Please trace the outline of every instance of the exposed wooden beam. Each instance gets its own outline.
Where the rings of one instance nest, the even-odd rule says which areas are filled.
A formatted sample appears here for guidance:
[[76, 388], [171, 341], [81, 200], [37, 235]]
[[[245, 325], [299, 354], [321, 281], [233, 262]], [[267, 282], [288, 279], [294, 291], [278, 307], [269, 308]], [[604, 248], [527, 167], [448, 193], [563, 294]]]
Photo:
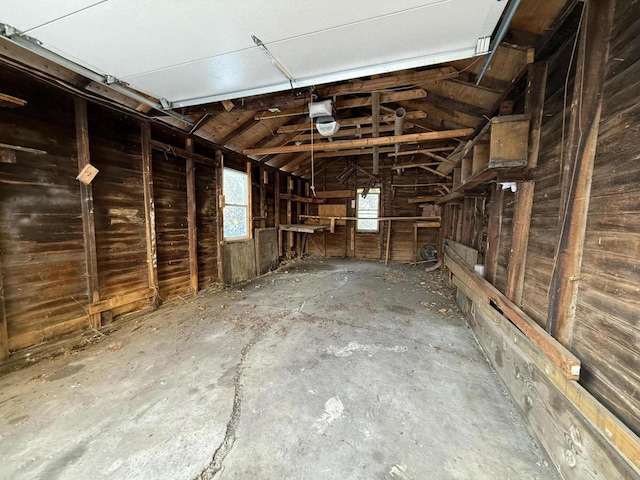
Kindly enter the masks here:
[[[427, 92], [423, 89], [414, 89], [405, 91], [381, 94], [381, 103], [391, 103], [419, 99], [427, 97]], [[277, 118], [304, 115], [308, 115], [308, 105], [289, 109], [283, 109], [277, 112], [265, 111], [257, 113], [254, 118], [258, 120], [269, 118]], [[335, 102], [334, 107], [336, 110], [340, 110], [367, 106], [371, 106], [371, 96], [361, 97], [351, 99], [339, 100]]]
[[[356, 156], [361, 155], [372, 155], [374, 149], [370, 148], [360, 148], [354, 149], [340, 150], [332, 152], [320, 152], [314, 155], [316, 159], [328, 158], [337, 157]], [[395, 147], [382, 147], [378, 149], [380, 153], [391, 153], [395, 151]]]
[[602, 100], [615, 0], [602, 0], [583, 4], [585, 10], [579, 34], [580, 43], [572, 101], [571, 118], [566, 162], [563, 166], [561, 191], [568, 192], [560, 206], [560, 236], [551, 283], [547, 325], [548, 330], [564, 345], [571, 345], [578, 288], [580, 276], [593, 171], [602, 106]]
[[159, 294], [157, 264], [157, 245], [156, 240], [155, 209], [153, 185], [152, 156], [152, 152], [150, 142], [150, 126], [148, 122], [144, 122], [141, 126], [142, 172], [145, 219], [145, 235], [147, 256], [148, 278], [149, 287], [156, 292], [156, 298]]
[[483, 117], [474, 116], [460, 111], [443, 108], [430, 102], [430, 99], [427, 92], [426, 99], [404, 100], [399, 104], [408, 110], [421, 110], [427, 113], [427, 118], [436, 117], [442, 120], [461, 127], [476, 128], [482, 121]]
[[429, 101], [432, 104], [437, 107], [456, 112], [458, 112], [475, 117], [481, 118], [489, 114], [489, 111], [481, 107], [439, 94], [427, 90]]
[[[372, 134], [374, 129], [371, 127], [361, 128], [358, 127], [354, 128], [341, 128], [337, 133], [330, 137], [330, 138], [334, 139], [346, 137], [368, 135]], [[310, 133], [302, 133], [295, 137], [295, 141], [308, 141], [312, 138]], [[379, 133], [394, 131], [394, 125], [383, 125], [379, 127]], [[327, 137], [315, 132], [313, 135], [314, 140], [326, 140]]]
[[222, 257], [222, 253], [224, 242], [224, 217], [223, 194], [223, 185], [224, 157], [222, 151], [216, 150], [215, 154], [216, 160], [216, 176], [215, 180], [216, 192], [216, 237], [217, 243], [216, 247], [217, 253], [217, 271], [218, 281], [223, 284], [224, 280], [224, 267]]
[[242, 123], [235, 128], [222, 138], [216, 141], [216, 143], [222, 146], [226, 145], [227, 143], [235, 137], [244, 133], [253, 127], [256, 123], [254, 119], [250, 119], [243, 123]]
[[[465, 137], [469, 136], [473, 133], [473, 129], [458, 129], [452, 130], [382, 137], [343, 141], [316, 143], [313, 146], [314, 152], [343, 150], [352, 148], [391, 145], [395, 143], [412, 143], [426, 141]], [[292, 145], [288, 146], [258, 149], [246, 149], [242, 152], [246, 155], [256, 155], [275, 154], [293, 152], [302, 152], [311, 151], [312, 146], [308, 144], [302, 145]]]
[[[513, 220], [512, 235], [512, 242], [510, 251], [507, 276], [506, 294], [516, 305], [521, 305], [524, 287], [524, 278], [534, 196], [535, 185], [533, 181], [518, 183], [516, 203]], [[529, 69], [525, 102], [525, 112], [531, 114], [531, 121], [528, 145], [528, 169], [534, 169], [537, 165], [539, 153], [548, 66], [546, 62], [532, 64]]]
[[[98, 274], [96, 238], [93, 197], [91, 184], [87, 185], [80, 182], [80, 193], [83, 229], [84, 246], [86, 265], [88, 300], [89, 305], [96, 303], [100, 300]], [[88, 123], [87, 104], [85, 99], [78, 97], [74, 97], [78, 172], [82, 171], [84, 167], [90, 164], [90, 157]], [[101, 328], [101, 318], [99, 314], [89, 314], [89, 323], [94, 328]]]
[[398, 170], [410, 168], [417, 168], [435, 166], [439, 164], [439, 162], [418, 162], [414, 163], [408, 163], [396, 165], [391, 166], [390, 168], [394, 170]]
[[409, 86], [421, 86], [422, 84], [438, 80], [442, 80], [450, 78], [454, 78], [458, 75], [458, 71], [454, 67], [447, 66], [418, 72], [412, 71], [381, 76], [381, 77], [368, 80], [354, 80], [334, 85], [318, 88], [319, 96], [328, 97], [362, 93], [368, 93], [393, 88]]
[[495, 284], [498, 264], [500, 240], [501, 238], [502, 222], [503, 204], [504, 192], [500, 185], [496, 184], [492, 187], [489, 208], [489, 216], [487, 232], [487, 252], [485, 262], [486, 269], [485, 272], [485, 277], [490, 284]]
[[[379, 138], [380, 128], [380, 92], [376, 91], [371, 94], [372, 112], [372, 138]], [[379, 155], [380, 155], [378, 146], [374, 146], [372, 155], [373, 159], [373, 174], [376, 175], [379, 173]]]
[[301, 153], [296, 155], [289, 161], [280, 167], [282, 171], [289, 173], [294, 171], [300, 165], [306, 161], [310, 161], [310, 156], [306, 153]]
[[514, 325], [560, 369], [565, 377], [574, 380], [579, 379], [581, 364], [580, 360], [552, 337], [530, 317], [485, 279], [474, 272], [450, 246], [445, 246], [445, 266], [469, 288], [473, 290], [474, 294], [487, 303], [492, 303], [503, 312], [504, 316], [510, 320]]
[[0, 107], [11, 108], [22, 107], [26, 105], [28, 101], [9, 95], [0, 93]]
[[215, 161], [209, 158], [195, 153], [189, 152], [184, 149], [155, 140], [149, 139], [148, 143], [151, 148], [168, 153], [170, 153], [178, 157], [185, 158], [185, 159], [190, 158], [195, 161], [209, 165], [215, 165]]
[[449, 174], [445, 174], [437, 170], [425, 165], [421, 165], [420, 168], [424, 170], [434, 174], [438, 176], [440, 176], [444, 178], [449, 178]]
[[[195, 176], [195, 166], [192, 158], [186, 158], [186, 165], [187, 206], [188, 241], [190, 280], [189, 285], [190, 291], [195, 294], [198, 290], [198, 263], [197, 240], [196, 209]], [[194, 147], [192, 138], [187, 138], [185, 144], [186, 152], [193, 153]]]
[[[312, 129], [316, 128], [307, 121], [292, 125], [286, 125], [278, 129], [278, 133], [288, 133], [312, 130]], [[355, 118], [341, 119], [339, 121], [341, 127], [352, 126], [356, 125], [360, 126], [372, 124], [372, 116], [364, 116]], [[427, 114], [422, 111], [412, 111], [406, 113], [405, 120], [414, 120], [426, 118]], [[380, 123], [393, 122], [395, 118], [394, 113], [380, 116]]]

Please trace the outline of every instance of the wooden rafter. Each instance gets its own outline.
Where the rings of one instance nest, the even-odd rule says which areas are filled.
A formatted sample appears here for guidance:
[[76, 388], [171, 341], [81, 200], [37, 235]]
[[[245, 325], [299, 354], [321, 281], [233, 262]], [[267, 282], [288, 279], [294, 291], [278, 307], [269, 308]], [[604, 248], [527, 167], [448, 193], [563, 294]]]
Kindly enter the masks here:
[[318, 90], [321, 97], [328, 97], [360, 93], [368, 93], [393, 88], [409, 86], [420, 86], [425, 83], [450, 78], [455, 78], [459, 72], [455, 68], [448, 66], [419, 72], [411, 71], [388, 75], [369, 80], [355, 80], [325, 87]]
[[[425, 141], [446, 139], [463, 137], [467, 137], [473, 133], [473, 129], [458, 129], [436, 132], [431, 132], [374, 138], [360, 139], [356, 140], [333, 142], [315, 143], [313, 146], [313, 151], [328, 151], [348, 149], [360, 147], [368, 147], [388, 145], [396, 143], [415, 143]], [[279, 147], [256, 149], [246, 149], [242, 152], [246, 155], [259, 155], [311, 151], [312, 145], [308, 144], [302, 145], [294, 145]]]
[[[342, 119], [338, 120], [342, 127], [360, 125], [360, 126], [372, 124], [372, 116], [363, 116], [354, 118]], [[307, 120], [305, 122], [293, 125], [286, 125], [278, 129], [278, 133], [288, 133], [311, 130], [313, 128]], [[425, 118], [428, 116], [424, 111], [412, 111], [406, 113], [405, 120], [415, 120]], [[395, 118], [394, 113], [380, 116], [380, 123], [393, 122]]]
[[[380, 103], [392, 103], [423, 98], [427, 97], [427, 92], [423, 89], [414, 89], [410, 90], [381, 94]], [[277, 118], [304, 115], [308, 114], [308, 106], [305, 105], [301, 107], [289, 109], [283, 109], [277, 112], [266, 111], [257, 113], [254, 118], [260, 120], [270, 118]], [[338, 110], [369, 106], [371, 105], [371, 96], [363, 97], [335, 101], [334, 108]]]

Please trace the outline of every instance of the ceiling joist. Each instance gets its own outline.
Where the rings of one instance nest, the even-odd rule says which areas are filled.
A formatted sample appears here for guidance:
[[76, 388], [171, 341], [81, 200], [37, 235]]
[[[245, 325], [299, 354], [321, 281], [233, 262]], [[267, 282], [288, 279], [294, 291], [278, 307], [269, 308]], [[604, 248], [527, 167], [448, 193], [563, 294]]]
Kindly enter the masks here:
[[[404, 101], [420, 99], [427, 97], [427, 92], [423, 89], [412, 89], [410, 90], [381, 94], [380, 103], [394, 103]], [[304, 115], [308, 115], [308, 106], [306, 106], [296, 108], [280, 110], [275, 112], [268, 111], [260, 112], [255, 115], [255, 120], [261, 120], [269, 118], [277, 118]], [[369, 106], [371, 105], [371, 96], [349, 99], [335, 101], [334, 108], [338, 110]]]
[[342, 150], [360, 147], [368, 147], [388, 145], [399, 143], [415, 143], [425, 141], [467, 137], [473, 133], [474, 129], [461, 129], [392, 136], [344, 141], [297, 145], [257, 149], [246, 149], [242, 151], [246, 155], [263, 155], [296, 152], [310, 152], [312, 148], [314, 152]]

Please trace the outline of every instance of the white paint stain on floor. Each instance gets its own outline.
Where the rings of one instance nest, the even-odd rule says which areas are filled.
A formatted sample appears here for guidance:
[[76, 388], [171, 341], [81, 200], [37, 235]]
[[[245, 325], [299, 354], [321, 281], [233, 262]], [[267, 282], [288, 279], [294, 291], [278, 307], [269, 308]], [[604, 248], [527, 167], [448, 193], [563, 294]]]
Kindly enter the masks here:
[[400, 353], [407, 352], [408, 348], [405, 346], [398, 346], [388, 347], [383, 345], [365, 344], [361, 344], [358, 342], [354, 341], [343, 347], [328, 346], [326, 352], [337, 357], [346, 357], [351, 355], [355, 352], [361, 351], [366, 353], [370, 357], [380, 352], [395, 352]]
[[321, 417], [313, 423], [318, 433], [324, 433], [329, 426], [336, 420], [342, 417], [344, 410], [344, 406], [339, 397], [332, 397], [325, 402], [325, 411]]

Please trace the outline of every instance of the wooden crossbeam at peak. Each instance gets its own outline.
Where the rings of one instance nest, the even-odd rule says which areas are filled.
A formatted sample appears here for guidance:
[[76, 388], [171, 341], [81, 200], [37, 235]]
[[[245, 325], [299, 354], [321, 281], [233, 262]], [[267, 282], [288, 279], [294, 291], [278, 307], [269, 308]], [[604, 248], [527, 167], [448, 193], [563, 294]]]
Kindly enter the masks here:
[[425, 83], [440, 80], [455, 78], [458, 76], [458, 72], [453, 66], [444, 67], [421, 71], [417, 72], [413, 71], [382, 76], [378, 78], [367, 80], [355, 80], [318, 89], [320, 97], [328, 97], [360, 93], [368, 93], [393, 88], [408, 86], [420, 86]]
[[470, 128], [466, 129], [460, 129], [431, 132], [372, 138], [344, 141], [326, 142], [311, 144], [292, 145], [280, 147], [249, 149], [242, 150], [244, 155], [263, 155], [296, 152], [311, 152], [312, 147], [314, 152], [331, 151], [335, 151], [363, 147], [368, 147], [389, 145], [397, 143], [408, 143], [455, 138], [466, 137], [472, 134], [474, 130]]
[[[358, 125], [372, 125], [372, 116], [364, 116], [360, 117], [345, 119], [340, 119], [338, 120], [341, 126], [342, 127]], [[314, 128], [309, 121], [302, 124], [288, 125], [279, 128], [277, 132], [278, 134], [308, 131]], [[423, 119], [427, 117], [426, 113], [422, 111], [411, 111], [406, 113], [404, 121], [411, 120]], [[380, 123], [391, 122], [395, 120], [395, 114], [387, 114], [380, 117]]]
[[[330, 138], [334, 139], [344, 137], [368, 135], [373, 133], [373, 127], [365, 127], [363, 128], [350, 128], [340, 129], [337, 133], [330, 137]], [[299, 134], [296, 138], [296, 140], [304, 141], [308, 141], [312, 138], [310, 133], [305, 133], [303, 134]], [[394, 125], [384, 125], [379, 128], [379, 132], [390, 132], [394, 131]], [[318, 133], [314, 133], [313, 137], [315, 141], [316, 140], [324, 140], [328, 138]]]
[[[399, 92], [387, 93], [380, 95], [380, 103], [392, 103], [420, 99], [427, 97], [427, 92], [423, 89], [418, 88]], [[255, 115], [255, 120], [260, 120], [268, 118], [277, 118], [304, 115], [308, 114], [308, 104], [301, 107], [280, 110], [275, 112], [267, 111], [260, 112]], [[334, 108], [340, 110], [367, 106], [371, 106], [371, 97], [362, 97], [335, 101]]]

